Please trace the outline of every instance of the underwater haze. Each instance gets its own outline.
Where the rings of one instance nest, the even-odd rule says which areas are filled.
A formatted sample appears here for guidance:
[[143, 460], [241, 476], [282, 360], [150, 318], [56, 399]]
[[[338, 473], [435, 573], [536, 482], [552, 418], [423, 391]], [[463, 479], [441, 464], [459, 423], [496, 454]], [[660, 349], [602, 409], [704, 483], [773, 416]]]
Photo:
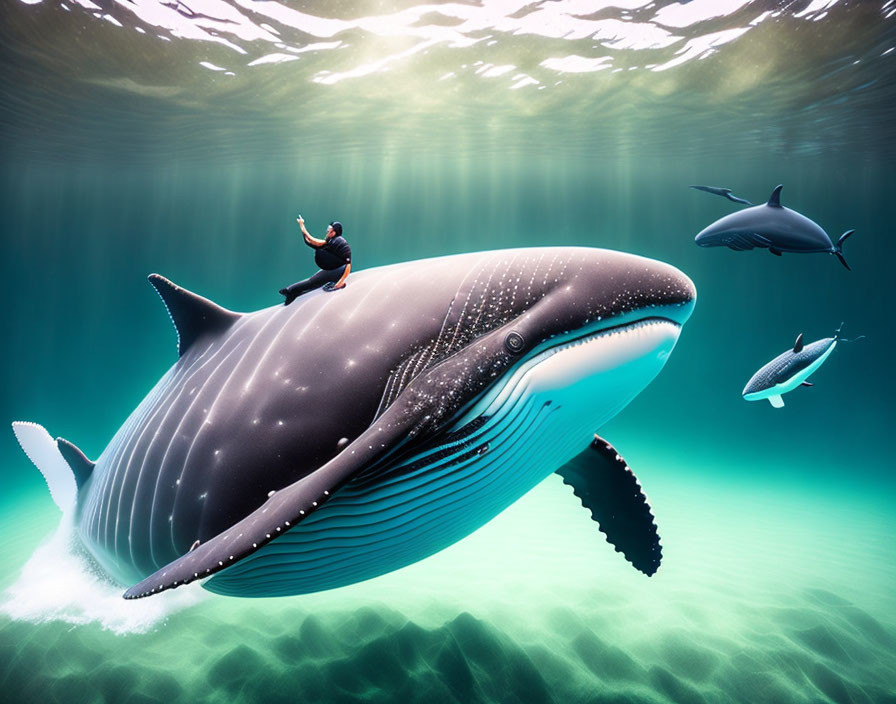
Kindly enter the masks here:
[[[315, 271], [294, 221], [299, 212], [317, 237], [334, 218], [343, 223], [357, 269], [434, 256], [523, 246], [578, 245], [622, 250], [669, 262], [693, 279], [699, 300], [664, 370], [601, 434], [621, 450], [649, 497], [664, 549], [661, 569], [648, 579], [614, 551], [568, 486], [553, 475], [470, 537], [426, 560], [378, 578], [332, 591], [281, 599], [236, 599], [210, 594], [196, 585], [135, 602], [84, 566], [42, 478], [8, 431], [0, 434], [0, 681], [8, 701], [110, 702], [277, 701], [340, 702], [896, 702], [896, 478], [888, 441], [896, 420], [892, 297], [896, 254], [896, 1], [582, 0], [451, 2], [293, 2], [285, 0], [6, 0], [0, 8], [0, 292], [3, 304], [0, 419], [35, 421], [97, 458], [132, 410], [177, 358], [176, 332], [145, 276], [159, 274], [232, 310], [251, 311], [279, 303], [278, 289]], [[855, 228], [843, 250], [850, 272], [833, 256], [696, 247], [696, 233], [741, 206], [688, 185], [723, 186], [757, 204], [782, 183], [781, 203], [819, 223], [833, 239]], [[744, 401], [740, 393], [755, 371], [795, 343], [831, 337], [842, 321], [846, 338], [810, 381], [786, 396], [784, 409]]]

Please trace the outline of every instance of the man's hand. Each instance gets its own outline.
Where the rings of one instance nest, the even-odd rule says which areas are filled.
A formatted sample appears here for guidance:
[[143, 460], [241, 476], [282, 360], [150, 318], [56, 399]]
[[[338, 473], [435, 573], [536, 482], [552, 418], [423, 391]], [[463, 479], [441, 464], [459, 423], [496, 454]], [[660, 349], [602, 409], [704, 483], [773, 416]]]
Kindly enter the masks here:
[[346, 284], [342, 283], [341, 285], [337, 285], [333, 282], [329, 282], [321, 288], [325, 291], [330, 292], [338, 290], [345, 288]]
[[311, 236], [305, 226], [303, 217], [300, 214], [296, 219], [301, 231], [304, 241], [310, 246], [317, 248], [322, 246], [327, 242], [324, 240], [319, 240]]

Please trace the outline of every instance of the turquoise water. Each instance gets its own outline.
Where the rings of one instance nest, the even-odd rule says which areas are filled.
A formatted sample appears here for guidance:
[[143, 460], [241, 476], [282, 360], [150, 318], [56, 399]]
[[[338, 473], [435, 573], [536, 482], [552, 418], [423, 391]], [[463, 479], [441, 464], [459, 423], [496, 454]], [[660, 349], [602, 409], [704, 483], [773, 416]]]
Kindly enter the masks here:
[[[110, 701], [252, 700], [375, 701], [883, 702], [896, 700], [896, 571], [893, 463], [885, 441], [894, 425], [891, 310], [896, 139], [893, 132], [895, 37], [891, 3], [553, 3], [375, 7], [366, 3], [292, 6], [303, 15], [271, 15], [275, 3], [178, 5], [143, 16], [126, 3], [94, 8], [47, 1], [5, 4], [2, 13], [0, 220], [0, 290], [5, 304], [0, 416], [38, 422], [97, 457], [131, 410], [176, 358], [176, 337], [146, 275], [155, 271], [236, 311], [276, 304], [278, 288], [312, 272], [293, 220], [299, 211], [318, 235], [334, 217], [344, 222], [358, 268], [460, 252], [552, 244], [609, 247], [669, 261], [693, 278], [699, 293], [697, 307], [660, 377], [600, 432], [623, 452], [651, 500], [663, 545], [663, 568], [647, 580], [616, 555], [560, 478], [550, 478], [479, 531], [428, 560], [369, 582], [304, 597], [245, 601], [181, 589], [164, 598], [130, 602], [81, 567], [55, 533], [59, 517], [42, 480], [9, 433], [0, 434], [0, 523], [2, 530], [0, 668], [11, 700]], [[696, 248], [693, 235], [736, 205], [686, 187], [701, 183], [724, 186], [757, 203], [783, 182], [782, 202], [819, 222], [832, 237], [856, 228], [844, 249], [851, 273], [831, 257]], [[843, 320], [845, 334], [867, 339], [838, 347], [808, 388], [787, 395], [784, 410], [742, 400], [739, 393], [753, 372], [805, 334], [807, 341], [829, 336]], [[271, 54], [299, 56], [297, 60], [248, 65]]]

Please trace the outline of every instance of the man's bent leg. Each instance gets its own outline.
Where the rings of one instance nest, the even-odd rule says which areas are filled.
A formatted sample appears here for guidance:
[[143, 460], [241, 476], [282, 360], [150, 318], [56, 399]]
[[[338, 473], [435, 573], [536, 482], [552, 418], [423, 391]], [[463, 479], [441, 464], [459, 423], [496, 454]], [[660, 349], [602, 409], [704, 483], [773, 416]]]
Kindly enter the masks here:
[[325, 284], [331, 282], [335, 283], [340, 279], [344, 271], [345, 267], [332, 270], [321, 270], [305, 280], [299, 281], [280, 291], [286, 298], [285, 304], [288, 305], [299, 296], [307, 292], [321, 287]]

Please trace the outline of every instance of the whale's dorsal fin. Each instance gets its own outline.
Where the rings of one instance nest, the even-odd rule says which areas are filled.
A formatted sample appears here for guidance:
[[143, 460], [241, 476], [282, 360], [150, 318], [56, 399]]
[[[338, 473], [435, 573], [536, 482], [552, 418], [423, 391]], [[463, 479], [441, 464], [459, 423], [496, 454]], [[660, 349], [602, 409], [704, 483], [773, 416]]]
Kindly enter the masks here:
[[240, 314], [228, 310], [207, 299], [180, 287], [158, 274], [151, 274], [148, 279], [164, 302], [178, 335], [178, 351], [181, 356], [201, 335], [212, 332], [223, 332], [239, 318]]
[[793, 353], [798, 353], [802, 351], [804, 347], [803, 340], [803, 333], [800, 333], [796, 339], [793, 349]]
[[87, 458], [85, 454], [75, 445], [64, 438], [58, 437], [56, 440], [57, 447], [60, 453], [71, 469], [77, 486], [79, 490], [90, 476], [96, 464]]
[[783, 185], [779, 184], [773, 191], [771, 195], [768, 200], [767, 205], [770, 207], [781, 208], [780, 195]]

